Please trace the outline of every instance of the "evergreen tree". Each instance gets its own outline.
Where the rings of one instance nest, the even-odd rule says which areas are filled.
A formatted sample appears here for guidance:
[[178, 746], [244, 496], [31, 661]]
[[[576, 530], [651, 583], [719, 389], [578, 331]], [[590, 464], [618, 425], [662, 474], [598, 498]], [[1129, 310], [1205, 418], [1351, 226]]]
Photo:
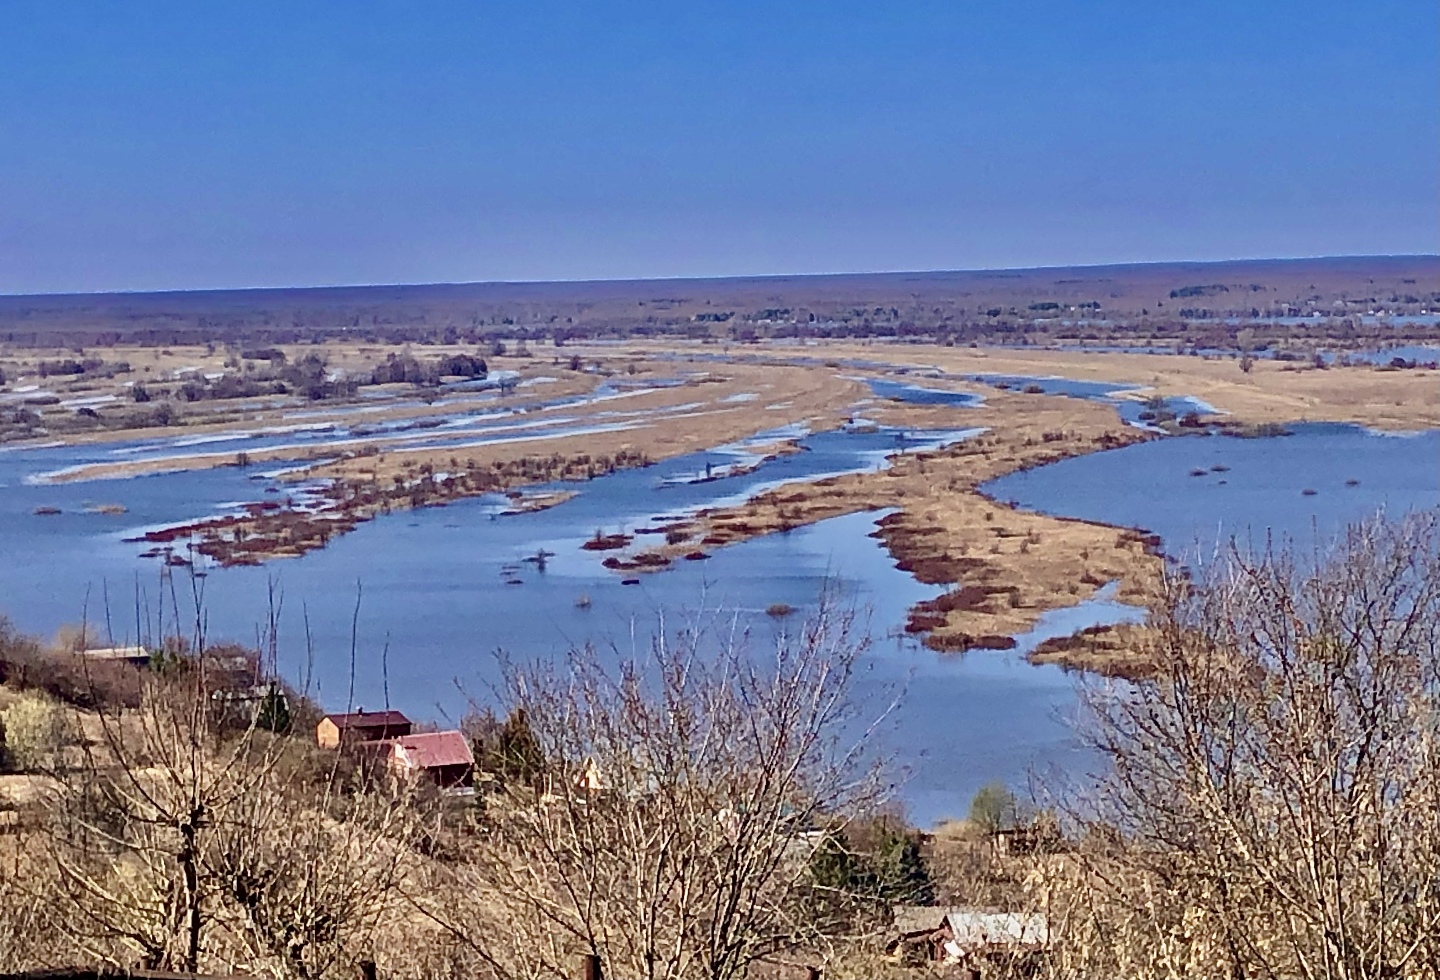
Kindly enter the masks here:
[[506, 781], [531, 782], [544, 767], [544, 756], [540, 746], [531, 729], [524, 709], [517, 708], [508, 715], [496, 739], [496, 759], [492, 768]]
[[888, 902], [921, 905], [933, 904], [935, 897], [934, 885], [921, 853], [919, 841], [913, 833], [901, 827], [889, 827], [882, 839], [881, 847], [873, 858], [881, 894]]
[[883, 921], [889, 915], [889, 906], [882, 901], [874, 871], [864, 859], [853, 851], [843, 833], [827, 833], [809, 858], [810, 889], [805, 901], [806, 911], [816, 927], [824, 931], [855, 931], [862, 923], [873, 924]]
[[874, 891], [874, 875], [856, 855], [852, 853], [840, 835], [827, 833], [822, 842], [811, 855], [809, 868], [812, 879], [817, 887], [838, 892], [863, 893]]
[[280, 734], [290, 732], [291, 720], [287, 697], [277, 684], [271, 683], [260, 705], [256, 723], [257, 727]]

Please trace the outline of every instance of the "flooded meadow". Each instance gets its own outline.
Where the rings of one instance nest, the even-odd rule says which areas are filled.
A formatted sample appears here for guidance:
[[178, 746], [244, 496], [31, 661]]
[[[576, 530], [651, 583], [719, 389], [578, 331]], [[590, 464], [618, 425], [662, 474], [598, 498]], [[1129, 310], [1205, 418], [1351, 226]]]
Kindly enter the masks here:
[[[617, 535], [635, 550], [664, 540], [664, 525], [703, 509], [733, 505], [780, 486], [884, 469], [900, 455], [940, 450], [984, 432], [966, 417], [985, 397], [927, 386], [923, 379], [869, 378], [875, 399], [952, 410], [950, 429], [876, 425], [858, 403], [849, 424], [824, 432], [787, 424], [648, 466], [525, 489], [528, 495], [565, 491], [563, 503], [517, 514], [513, 496], [475, 496], [379, 516], [303, 557], [251, 567], [220, 568], [174, 548], [172, 563], [141, 557], [144, 532], [238, 510], [258, 498], [303, 503], [324, 484], [286, 481], [285, 454], [344, 448], [357, 437], [441, 449], [489, 440], [535, 440], [588, 428], [651, 424], [644, 411], [625, 408], [626, 388], [613, 388], [591, 396], [622, 403], [578, 416], [559, 403], [521, 412], [484, 402], [450, 414], [381, 422], [378, 434], [355, 422], [298, 418], [280, 428], [102, 443], [6, 448], [0, 456], [0, 607], [21, 630], [44, 634], [84, 617], [120, 642], [155, 633], [157, 621], [188, 632], [198, 605], [209, 638], [255, 642], [271, 601], [278, 601], [279, 668], [329, 707], [392, 704], [420, 717], [457, 721], [472, 703], [488, 702], [498, 674], [497, 652], [520, 658], [555, 658], [585, 646], [610, 659], [650, 642], [655, 630], [722, 624], [759, 648], [797, 624], [825, 595], [864, 618], [870, 645], [858, 682], [861, 701], [877, 713], [901, 697], [883, 730], [887, 748], [910, 773], [900, 794], [919, 823], [962, 814], [977, 787], [998, 778], [1016, 786], [1083, 773], [1090, 761], [1072, 732], [1077, 680], [1058, 668], [1027, 664], [1023, 655], [1041, 641], [1089, 626], [1135, 620], [1140, 611], [1112, 600], [1113, 589], [1045, 615], [1008, 650], [939, 655], [902, 630], [910, 607], [945, 591], [901, 571], [875, 532], [884, 509], [850, 514], [688, 556], [662, 571], [623, 577], [602, 564], [613, 553], [584, 547], [597, 538]], [[1171, 556], [1206, 561], [1233, 538], [1249, 548], [1277, 535], [1307, 545], [1383, 508], [1393, 513], [1435, 506], [1440, 495], [1440, 431], [1384, 435], [1358, 426], [1301, 424], [1282, 437], [1168, 436], [1012, 473], [982, 487], [994, 500], [1028, 510], [1154, 532]], [[98, 464], [256, 450], [275, 449], [277, 460], [264, 466], [181, 469], [113, 479], [63, 479]], [[1132, 425], [1145, 425], [1131, 386], [1038, 377], [984, 376], [989, 386], [1104, 401]], [[1168, 398], [1170, 411], [1206, 411], [1211, 407]], [[682, 402], [670, 414], [705, 410]]]

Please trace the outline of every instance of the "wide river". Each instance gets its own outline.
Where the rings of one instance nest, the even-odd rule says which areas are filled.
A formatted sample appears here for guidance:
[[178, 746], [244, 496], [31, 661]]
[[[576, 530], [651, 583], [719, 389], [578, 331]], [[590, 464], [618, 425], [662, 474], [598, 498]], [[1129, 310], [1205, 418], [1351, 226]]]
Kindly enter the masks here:
[[[909, 777], [900, 791], [912, 818], [923, 824], [964, 812], [976, 788], [997, 778], [1023, 790], [1031, 778], [1082, 777], [1090, 761], [1072, 735], [1076, 680], [1058, 669], [1028, 666], [1021, 655], [1038, 641], [1095, 623], [1133, 618], [1136, 611], [1103, 599], [1047, 615], [1015, 652], [944, 656], [925, 650], [898, 631], [910, 604], [939, 592], [899, 571], [872, 533], [880, 512], [854, 515], [716, 551], [708, 561], [686, 562], [627, 586], [580, 545], [597, 531], [634, 531], [686, 510], [744, 498], [774, 483], [883, 466], [887, 453], [939, 446], [968, 436], [963, 400], [956, 399], [955, 430], [919, 433], [869, 429], [806, 435], [801, 452], [728, 476], [728, 467], [754, 462], [744, 444], [574, 485], [576, 498], [543, 512], [501, 516], [503, 501], [481, 498], [378, 518], [306, 556], [254, 568], [213, 569], [200, 581], [210, 639], [256, 640], [272, 587], [281, 596], [280, 667], [294, 679], [307, 674], [306, 622], [313, 650], [311, 689], [328, 708], [343, 708], [350, 694], [351, 620], [359, 603], [354, 701], [370, 708], [388, 702], [420, 718], [457, 721], [470, 702], [490, 699], [499, 649], [517, 657], [552, 658], [589, 643], [602, 658], [647, 642], [662, 612], [670, 626], [713, 616], [740, 616], [753, 646], [770, 643], [787, 622], [763, 612], [777, 602], [809, 610], [827, 588], [866, 617], [872, 640], [860, 672], [857, 696], [874, 710], [900, 696], [882, 737]], [[993, 482], [990, 493], [1028, 508], [1155, 530], [1172, 552], [1194, 560], [1234, 534], [1256, 542], [1273, 533], [1311, 542], [1383, 507], [1393, 513], [1440, 505], [1440, 432], [1385, 436], [1355, 427], [1308, 425], [1282, 438], [1175, 437], [1067, 461]], [[147, 528], [225, 511], [281, 487], [236, 468], [81, 483], [38, 483], [44, 474], [89, 462], [176, 451], [174, 439], [133, 444], [0, 450], [0, 611], [23, 630], [47, 635], [63, 623], [109, 621], [117, 643], [153, 631], [157, 616], [191, 614], [188, 574], [137, 556], [145, 546], [122, 540]], [[123, 504], [124, 514], [94, 512], [99, 504]], [[60, 514], [35, 515], [35, 507], [58, 507]]]

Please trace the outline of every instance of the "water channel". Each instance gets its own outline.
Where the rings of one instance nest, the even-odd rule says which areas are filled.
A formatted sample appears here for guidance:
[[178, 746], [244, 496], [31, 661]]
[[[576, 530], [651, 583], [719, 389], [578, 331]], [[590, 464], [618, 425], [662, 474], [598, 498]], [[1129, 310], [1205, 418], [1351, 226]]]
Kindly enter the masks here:
[[[1074, 678], [1057, 669], [1029, 666], [1022, 654], [1045, 637], [1136, 615], [1105, 597], [1047, 615], [1013, 652], [940, 657], [897, 631], [910, 604], [939, 592], [899, 571], [872, 533], [880, 512], [856, 514], [731, 547], [626, 585], [580, 545], [598, 530], [633, 532], [689, 510], [740, 500], [779, 483], [884, 466], [888, 453], [937, 447], [969, 436], [964, 409], [979, 399], [907, 385], [876, 389], [877, 395], [956, 405], [956, 429], [937, 432], [903, 431], [864, 425], [827, 433], [771, 432], [742, 443], [570, 486], [577, 496], [550, 510], [502, 517], [499, 499], [479, 498], [377, 518], [310, 555], [257, 568], [210, 569], [200, 582], [211, 637], [254, 640], [272, 587], [281, 594], [281, 667], [293, 678], [310, 672], [313, 692], [330, 708], [350, 700], [351, 622], [359, 599], [353, 700], [371, 707], [388, 702], [420, 718], [457, 721], [471, 699], [486, 700], [497, 673], [494, 653], [547, 659], [588, 643], [605, 658], [647, 642], [662, 612], [671, 625], [713, 615], [738, 616], [753, 644], [766, 644], [797, 619], [769, 617], [766, 608], [782, 602], [804, 613], [826, 589], [867, 616], [872, 643], [857, 683], [860, 696], [874, 711], [904, 692], [883, 736], [910, 775], [901, 795], [919, 823], [962, 814], [977, 787], [996, 778], [1022, 788], [1033, 774], [1081, 775], [1090, 763], [1067, 727], [1076, 702]], [[986, 491], [1024, 507], [1156, 531], [1172, 552], [1204, 556], [1234, 533], [1256, 542], [1273, 532], [1307, 541], [1384, 507], [1394, 512], [1440, 504], [1440, 431], [1390, 437], [1352, 426], [1306, 425], [1277, 438], [1174, 437], [1067, 461], [993, 481]], [[0, 450], [0, 610], [24, 630], [46, 634], [62, 623], [110, 618], [117, 641], [138, 636], [136, 607], [149, 622], [173, 583], [183, 613], [189, 581], [137, 556], [143, 546], [123, 540], [140, 531], [234, 508], [269, 491], [296, 491], [237, 467], [78, 483], [45, 483], [43, 475], [84, 463], [180, 449], [174, 440], [119, 445]], [[759, 462], [758, 448], [782, 436], [800, 436], [805, 451]], [[1070, 393], [1111, 400], [1117, 385]], [[1065, 386], [1059, 379], [1005, 379], [1005, 383]], [[123, 504], [125, 513], [99, 513], [99, 504]], [[315, 657], [307, 669], [306, 623]], [[293, 433], [266, 433], [259, 440], [294, 438]]]

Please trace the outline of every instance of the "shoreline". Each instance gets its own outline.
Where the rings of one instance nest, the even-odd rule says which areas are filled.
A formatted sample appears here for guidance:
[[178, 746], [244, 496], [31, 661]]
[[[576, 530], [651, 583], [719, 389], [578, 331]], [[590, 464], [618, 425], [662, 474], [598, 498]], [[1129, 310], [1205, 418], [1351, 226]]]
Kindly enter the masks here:
[[[914, 606], [904, 629], [940, 653], [980, 648], [1007, 649], [1048, 610], [1081, 603], [1111, 580], [1120, 581], [1123, 599], [1144, 601], [1161, 566], [1157, 540], [1137, 530], [1022, 511], [989, 497], [978, 488], [990, 479], [1080, 455], [1141, 443], [1161, 436], [1123, 425], [1111, 407], [1061, 396], [1002, 393], [991, 406], [1009, 425], [977, 416], [979, 422], [991, 421], [986, 432], [943, 449], [891, 456], [889, 469], [785, 484], [732, 506], [707, 509], [663, 527], [667, 542], [607, 560], [608, 567], [621, 572], [658, 571], [681, 559], [695, 560], [718, 548], [860, 511], [894, 509], [876, 531], [899, 568], [926, 584], [951, 586], [945, 594]], [[885, 423], [934, 417], [935, 409], [906, 406], [878, 411]], [[1045, 399], [1069, 404], [1031, 406], [1031, 399]]]
[[[1070, 353], [884, 345], [885, 363], [843, 364], [847, 354], [876, 354], [875, 345], [835, 344], [817, 348], [828, 360], [804, 366], [774, 350], [718, 352], [685, 347], [656, 356], [654, 348], [607, 350], [644, 370], [620, 377], [620, 384], [657, 386], [640, 394], [644, 428], [559, 437], [551, 454], [538, 456], [523, 438], [467, 447], [429, 446], [392, 452], [373, 443], [351, 446], [318, 445], [301, 456], [282, 447], [248, 451], [249, 461], [290, 463], [287, 480], [327, 480], [319, 506], [286, 507], [273, 500], [246, 505], [242, 513], [203, 519], [148, 532], [138, 540], [155, 545], [145, 556], [188, 565], [193, 550], [225, 567], [300, 556], [382, 514], [495, 493], [507, 495], [510, 514], [556, 507], [579, 491], [527, 496], [524, 486], [591, 478], [692, 452], [727, 453], [769, 429], [798, 425], [808, 432], [826, 431], [856, 420], [907, 429], [986, 431], [945, 448], [891, 454], [884, 470], [793, 481], [588, 550], [605, 550], [604, 567], [626, 575], [704, 559], [711, 550], [859, 511], [893, 509], [875, 531], [899, 569], [948, 591], [911, 608], [903, 629], [939, 653], [1008, 648], [1047, 611], [1081, 603], [1110, 581], [1119, 582], [1121, 600], [1144, 606], [1163, 562], [1158, 539], [1140, 530], [1021, 511], [979, 489], [991, 479], [1080, 456], [1184, 433], [1149, 431], [1123, 423], [1113, 402], [992, 386], [973, 374], [1058, 377], [1115, 384], [1118, 398], [1136, 402], [1161, 393], [1225, 413], [1205, 416], [1205, 426], [1235, 436], [1271, 434], [1288, 423], [1344, 421], [1382, 433], [1414, 431], [1414, 422], [1440, 424], [1402, 397], [1423, 372], [1407, 372], [1386, 401], [1358, 411], [1305, 412], [1293, 392], [1242, 391], [1276, 380], [1293, 388], [1301, 371], [1275, 364], [1242, 376], [1238, 366], [1206, 362], [1163, 376], [1133, 369], [1169, 355], [1084, 355], [1085, 371]], [[1042, 644], [1031, 660], [1118, 674], [1109, 630]], [[866, 379], [901, 377], [927, 388], [981, 397], [968, 407], [899, 401], [867, 390]], [[736, 462], [695, 476], [699, 483], [753, 472], [778, 454], [799, 451], [794, 438], [778, 437], [744, 447]], [[1391, 380], [1397, 375], [1360, 368], [1309, 369], [1326, 384]], [[175, 465], [174, 459], [92, 464], [132, 472]], [[186, 456], [196, 467], [234, 458], [224, 451]], [[585, 406], [562, 406], [585, 423], [608, 413]], [[1391, 407], [1397, 394], [1408, 410], [1403, 429]], [[510, 415], [550, 410], [513, 406]], [[694, 401], [702, 385], [711, 401]], [[1237, 377], [1216, 377], [1225, 367]]]
[[[584, 433], [540, 433], [534, 438], [483, 440], [469, 446], [391, 447], [356, 445], [338, 457], [333, 446], [317, 446], [307, 451], [310, 461], [259, 449], [250, 452], [249, 461], [290, 462], [283, 479], [291, 484], [324, 482], [312, 495], [320, 500], [319, 506], [283, 506], [273, 499], [245, 505], [241, 513], [196, 519], [145, 532], [140, 541], [171, 547], [171, 554], [153, 554], [179, 566], [189, 559], [173, 554], [175, 543], [198, 536], [191, 549], [223, 566], [256, 565], [275, 558], [296, 557], [325, 546], [330, 539], [382, 514], [498, 493], [513, 495], [525, 487], [566, 481], [579, 483], [620, 470], [637, 468], [698, 450], [713, 451], [712, 437], [720, 436], [728, 448], [774, 429], [797, 424], [812, 432], [840, 425], [844, 409], [861, 393], [861, 385], [840, 379], [822, 388], [806, 387], [804, 374], [792, 369], [767, 379], [757, 379], [751, 370], [724, 377], [708, 372], [636, 393], [643, 419], [631, 425], [584, 426], [585, 421], [607, 421], [616, 413], [604, 402], [587, 418], [575, 405], [514, 411], [520, 417], [554, 409], [571, 413], [555, 421], [588, 428]], [[793, 411], [774, 419], [759, 417], [734, 397], [768, 387], [794, 394]], [[750, 457], [736, 471], [750, 471], [789, 450], [787, 437], [778, 436], [746, 448]], [[129, 474], [173, 465], [173, 460], [134, 460], [93, 465], [125, 468]], [[204, 462], [232, 466], [233, 453], [204, 453]], [[625, 374], [619, 384], [645, 386], [658, 376]], [[563, 490], [549, 495], [553, 507], [575, 493]], [[551, 453], [536, 453], [537, 440], [555, 447]]]

